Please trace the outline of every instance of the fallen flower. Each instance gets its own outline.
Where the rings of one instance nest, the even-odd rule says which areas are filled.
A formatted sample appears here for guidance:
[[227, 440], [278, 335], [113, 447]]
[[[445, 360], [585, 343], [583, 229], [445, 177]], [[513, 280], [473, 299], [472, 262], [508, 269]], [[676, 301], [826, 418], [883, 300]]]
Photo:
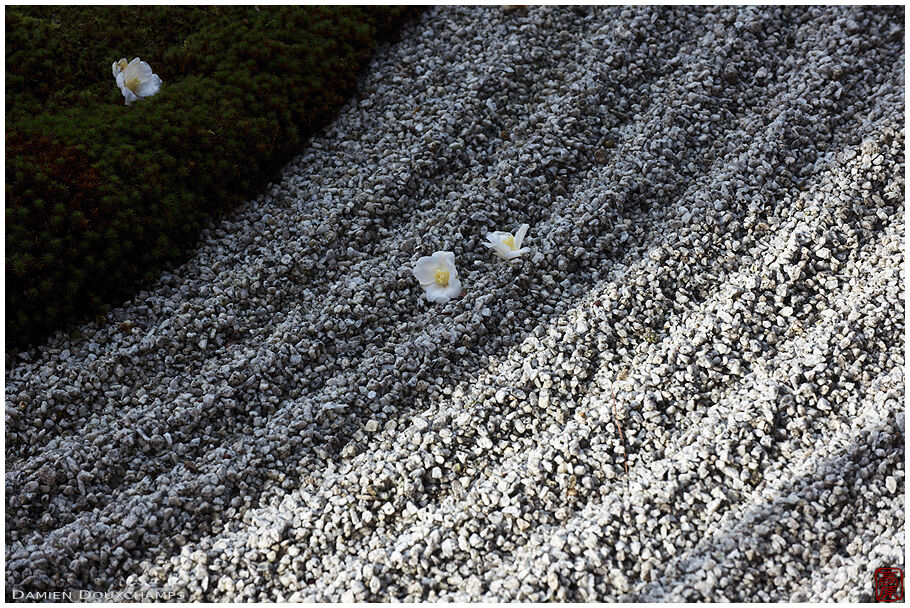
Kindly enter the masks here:
[[519, 257], [530, 250], [527, 248], [521, 248], [522, 242], [529, 228], [528, 224], [522, 224], [514, 236], [510, 233], [506, 232], [498, 231], [487, 234], [488, 243], [483, 243], [488, 247], [494, 250], [494, 253], [503, 259], [510, 260]]
[[162, 81], [158, 75], [154, 74], [149, 64], [136, 57], [128, 63], [124, 58], [112, 64], [112, 71], [118, 86], [125, 99], [125, 105], [129, 105], [133, 102], [143, 98], [151, 96], [157, 93], [161, 87]]
[[457, 274], [454, 261], [454, 253], [446, 251], [438, 251], [429, 256], [421, 257], [416, 263], [412, 271], [415, 277], [424, 289], [427, 300], [432, 302], [445, 303], [461, 294], [462, 286]]

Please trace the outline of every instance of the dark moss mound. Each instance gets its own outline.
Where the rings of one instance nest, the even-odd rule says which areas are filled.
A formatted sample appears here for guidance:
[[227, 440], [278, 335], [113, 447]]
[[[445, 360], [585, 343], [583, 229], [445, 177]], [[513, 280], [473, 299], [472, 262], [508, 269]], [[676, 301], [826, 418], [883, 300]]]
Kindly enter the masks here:
[[[357, 78], [378, 41], [391, 35], [412, 10], [386, 7], [127, 7], [16, 7], [6, 9], [6, 266], [7, 346], [22, 347], [129, 296], [142, 283], [152, 279], [165, 262], [180, 259], [193, 246], [204, 223], [263, 184], [306, 138], [332, 118], [356, 85]], [[111, 73], [111, 62], [140, 56], [165, 82], [159, 94], [126, 107]]]

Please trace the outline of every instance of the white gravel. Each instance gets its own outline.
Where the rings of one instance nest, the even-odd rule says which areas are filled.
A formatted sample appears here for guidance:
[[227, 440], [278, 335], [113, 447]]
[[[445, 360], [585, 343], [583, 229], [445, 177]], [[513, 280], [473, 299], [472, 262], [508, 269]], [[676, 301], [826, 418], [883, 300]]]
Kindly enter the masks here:
[[[872, 600], [872, 573], [877, 566], [903, 566], [904, 549], [904, 49], [903, 8], [451, 8], [431, 9], [375, 58], [361, 92], [266, 193], [208, 231], [196, 256], [80, 335], [58, 335], [33, 353], [8, 353], [6, 368], [6, 591], [167, 591], [184, 600]], [[465, 295], [445, 305], [429, 304], [409, 270], [418, 257], [443, 249], [455, 252]], [[527, 222], [529, 254], [510, 263], [483, 247], [487, 231], [512, 230]]]

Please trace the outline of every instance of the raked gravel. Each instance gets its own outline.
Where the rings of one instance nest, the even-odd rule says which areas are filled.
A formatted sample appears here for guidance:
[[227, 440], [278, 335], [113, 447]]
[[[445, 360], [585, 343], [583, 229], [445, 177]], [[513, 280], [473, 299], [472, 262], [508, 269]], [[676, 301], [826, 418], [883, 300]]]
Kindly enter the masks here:
[[[902, 8], [443, 8], [428, 10], [375, 58], [357, 96], [262, 195], [206, 231], [196, 256], [80, 334], [57, 335], [33, 353], [8, 353], [6, 373], [6, 593], [84, 590], [169, 594], [184, 600], [871, 600], [874, 568], [904, 565], [904, 179], [904, 33]], [[465, 292], [444, 306], [428, 303], [410, 270], [417, 258], [437, 250], [454, 251]], [[483, 244], [487, 231], [512, 230], [526, 221], [531, 252], [513, 263], [498, 259]]]

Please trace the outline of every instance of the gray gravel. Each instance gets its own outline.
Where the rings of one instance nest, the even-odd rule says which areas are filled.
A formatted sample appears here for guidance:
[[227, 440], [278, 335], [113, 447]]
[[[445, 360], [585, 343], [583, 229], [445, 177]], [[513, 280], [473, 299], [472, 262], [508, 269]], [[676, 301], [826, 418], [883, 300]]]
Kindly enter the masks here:
[[[168, 591], [185, 600], [871, 600], [874, 567], [903, 565], [904, 549], [904, 122], [903, 8], [451, 8], [431, 9], [376, 57], [355, 99], [265, 193], [207, 231], [196, 256], [99, 322], [51, 339], [35, 353], [8, 353], [6, 371], [6, 590]], [[444, 305], [428, 303], [410, 271], [415, 260], [436, 250], [454, 251], [465, 294]], [[507, 263], [484, 246], [487, 231], [511, 230], [529, 223], [526, 256]]]

